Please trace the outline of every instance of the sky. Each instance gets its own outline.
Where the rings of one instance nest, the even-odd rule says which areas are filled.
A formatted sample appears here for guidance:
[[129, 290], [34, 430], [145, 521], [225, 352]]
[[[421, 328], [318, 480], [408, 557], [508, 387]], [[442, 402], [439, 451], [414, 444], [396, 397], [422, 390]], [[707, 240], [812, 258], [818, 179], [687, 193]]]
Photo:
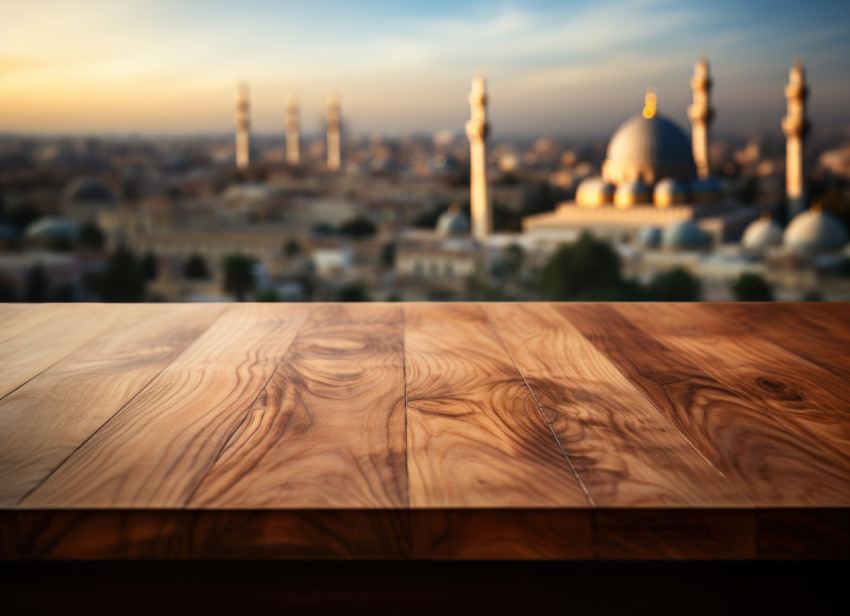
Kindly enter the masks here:
[[809, 115], [819, 131], [847, 131], [850, 123], [850, 3], [845, 1], [685, 0], [518, 1], [434, 0], [427, 2], [376, 0], [242, 0], [238, 2], [218, 0], [1, 0], [4, 5], [0, 22], [0, 132], [88, 134], [183, 134], [232, 131], [234, 119], [234, 92], [240, 80], [250, 85], [253, 131], [270, 134], [283, 132], [286, 97], [294, 93], [300, 100], [303, 132], [320, 131], [328, 92], [339, 92], [345, 125], [350, 133], [400, 135], [449, 129], [461, 134], [469, 112], [467, 97], [472, 77], [479, 71], [487, 77], [493, 136], [550, 135], [585, 137], [609, 135], [625, 118], [641, 111], [646, 87], [657, 89], [659, 112], [685, 125], [694, 62], [702, 55], [708, 57], [714, 82], [715, 133], [766, 132], [781, 136], [779, 122], [786, 109], [783, 88], [795, 56], [804, 61], [811, 90]]

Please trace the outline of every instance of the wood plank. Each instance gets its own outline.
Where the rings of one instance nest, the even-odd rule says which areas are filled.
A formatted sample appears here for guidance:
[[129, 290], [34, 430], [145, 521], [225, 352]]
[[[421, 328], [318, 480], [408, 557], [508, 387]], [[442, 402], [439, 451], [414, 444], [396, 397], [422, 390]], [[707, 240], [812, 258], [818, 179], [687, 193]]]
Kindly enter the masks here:
[[549, 560], [554, 559], [593, 559], [593, 512], [579, 509], [514, 510], [496, 509], [453, 510], [431, 509], [220, 509], [190, 509], [0, 510], [0, 559], [25, 559], [373, 559]]
[[596, 511], [596, 556], [601, 559], [678, 560], [752, 559], [757, 558], [757, 537], [755, 511], [736, 508], [712, 510], [702, 509], [605, 509]]
[[124, 406], [172, 360], [197, 338], [222, 311], [222, 306], [185, 305], [181, 306], [136, 305], [120, 307], [121, 322], [63, 359], [0, 401], [0, 506], [13, 506], [30, 491], [104, 423]]
[[695, 305], [686, 311], [667, 304], [652, 307], [635, 305], [628, 313], [629, 319], [665, 344], [676, 350], [741, 396], [754, 403], [766, 406], [774, 418], [800, 436], [812, 440], [837, 464], [850, 471], [850, 383], [839, 377], [751, 333], [741, 333], [731, 328], [729, 323], [711, 312], [710, 306]]
[[414, 559], [492, 560], [497, 559], [523, 560], [590, 559], [594, 557], [594, 533], [593, 510], [586, 508], [517, 509], [496, 507], [483, 509], [415, 509], [409, 512], [412, 535], [408, 557]]
[[245, 420], [233, 434], [190, 502], [189, 507], [379, 508], [384, 507], [406, 507], [408, 498], [405, 444], [403, 317], [401, 305], [339, 304], [314, 307], [285, 358]]
[[758, 536], [759, 558], [772, 560], [807, 559], [830, 560], [850, 560], [850, 508], [819, 508], [817, 509], [766, 509], [758, 512]]
[[52, 507], [179, 507], [186, 503], [264, 388], [307, 315], [307, 306], [284, 304], [252, 304], [231, 307], [201, 336], [18, 506], [25, 508]]
[[744, 505], [751, 503], [740, 490], [702, 456], [686, 438], [585, 338], [550, 304], [492, 304], [484, 309], [528, 384], [579, 477], [596, 505], [602, 507], [690, 506], [701, 507]]
[[[830, 314], [820, 310], [813, 310], [810, 304], [761, 304], [730, 303], [711, 305], [712, 312], [738, 324], [743, 330], [757, 335], [845, 379], [850, 381], [850, 326], [844, 326], [830, 318]], [[850, 312], [850, 305], [843, 304], [834, 308], [845, 306], [845, 311]]]
[[0, 511], [0, 558], [9, 559], [304, 559], [403, 558], [407, 553], [410, 534], [405, 510], [217, 509], [77, 509]]
[[[808, 506], [843, 502], [848, 492], [848, 474], [820, 449], [819, 441], [802, 437], [775, 420], [773, 412], [764, 405], [739, 395], [737, 389], [716, 379], [705, 366], [698, 366], [685, 355], [661, 343], [649, 326], [639, 327], [626, 318], [642, 306], [631, 304], [620, 306], [573, 303], [560, 305], [556, 308], [615, 365], [697, 448], [708, 460], [733, 481], [759, 506]], [[672, 327], [669, 320], [656, 324], [659, 331]], [[657, 305], [645, 305], [643, 309], [650, 311]], [[687, 327], [704, 327], [699, 322]], [[682, 305], [682, 310], [693, 309]]]
[[102, 304], [44, 304], [26, 316], [28, 324], [15, 334], [3, 341], [3, 352], [0, 358], [0, 399], [100, 334], [112, 325], [120, 322], [123, 316], [122, 311]]
[[408, 462], [411, 506], [418, 507], [588, 507], [588, 501], [549, 427], [504, 347], [500, 344], [480, 307], [475, 305], [405, 304], [405, 361], [407, 380], [408, 438]]
[[21, 322], [25, 320], [31, 306], [30, 304], [20, 304], [0, 303], [0, 343], [6, 339], [20, 332], [23, 326]]

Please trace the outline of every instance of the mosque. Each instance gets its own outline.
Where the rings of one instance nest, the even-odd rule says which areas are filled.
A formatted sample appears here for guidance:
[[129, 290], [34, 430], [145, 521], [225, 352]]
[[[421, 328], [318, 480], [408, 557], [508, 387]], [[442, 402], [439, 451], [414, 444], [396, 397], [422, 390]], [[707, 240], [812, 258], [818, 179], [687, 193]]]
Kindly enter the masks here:
[[690, 141], [678, 124], [658, 113], [656, 92], [648, 91], [643, 112], [625, 121], [612, 135], [600, 175], [583, 180], [577, 188], [574, 201], [562, 203], [553, 211], [523, 218], [523, 234], [531, 245], [550, 246], [574, 240], [584, 231], [622, 248], [638, 251], [649, 270], [686, 262], [694, 274], [711, 277], [712, 267], [719, 278], [753, 268], [780, 285], [789, 270], [814, 270], [833, 267], [846, 257], [848, 236], [839, 219], [816, 204], [807, 210], [803, 161], [803, 147], [808, 127], [804, 106], [808, 95], [803, 64], [794, 62], [785, 91], [789, 110], [781, 125], [787, 140], [786, 180], [787, 226], [784, 230], [772, 216], [724, 195], [722, 183], [711, 175], [708, 158], [709, 129], [715, 114], [710, 105], [711, 80], [707, 60], [700, 59], [691, 80], [693, 103], [687, 110], [693, 127]]
[[676, 123], [658, 112], [656, 92], [648, 91], [643, 112], [628, 119], [616, 130], [609, 143], [600, 176], [585, 179], [577, 188], [575, 201], [561, 204], [555, 211], [529, 216], [523, 220], [524, 231], [541, 242], [569, 241], [585, 231], [616, 244], [640, 244], [649, 247], [694, 248], [715, 246], [740, 238], [746, 226], [758, 214], [751, 209], [724, 196], [722, 184], [710, 174], [708, 158], [709, 128], [714, 116], [709, 97], [711, 85], [707, 61], [699, 60], [691, 82], [694, 94], [694, 103], [688, 108], [693, 130], [691, 140]]

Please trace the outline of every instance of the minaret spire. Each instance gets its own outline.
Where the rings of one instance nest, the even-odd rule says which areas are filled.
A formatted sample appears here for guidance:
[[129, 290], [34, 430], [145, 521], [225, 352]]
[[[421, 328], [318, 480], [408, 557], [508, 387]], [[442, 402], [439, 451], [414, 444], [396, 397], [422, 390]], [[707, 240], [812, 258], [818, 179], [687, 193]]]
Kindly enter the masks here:
[[341, 159], [340, 116], [340, 103], [338, 94], [332, 93], [328, 96], [327, 119], [327, 169], [330, 171], [337, 171], [340, 169]]
[[466, 130], [470, 143], [470, 192], [472, 236], [480, 241], [485, 242], [492, 231], [492, 214], [487, 192], [486, 163], [486, 147], [485, 143], [489, 133], [490, 127], [486, 119], [486, 108], [487, 100], [485, 78], [478, 74], [472, 81], [472, 90], [468, 98], [471, 110], [471, 118], [466, 124]]
[[300, 146], [299, 123], [299, 106], [297, 97], [293, 95], [287, 99], [286, 120], [286, 159], [288, 164], [297, 166], [300, 162]]
[[786, 145], [786, 191], [789, 219], [800, 212], [805, 208], [805, 181], [803, 159], [803, 145], [809, 126], [805, 111], [805, 106], [808, 95], [808, 88], [805, 82], [805, 71], [801, 62], [797, 58], [789, 72], [789, 82], [785, 88], [785, 95], [787, 99], [787, 115], [782, 120], [782, 129], [787, 138]]
[[693, 104], [688, 107], [688, 114], [692, 124], [692, 149], [698, 177], [706, 180], [710, 175], [708, 151], [709, 130], [714, 118], [715, 113], [710, 104], [710, 94], [713, 84], [710, 76], [708, 63], [705, 58], [701, 58], [696, 62], [694, 73], [691, 79], [691, 86], [693, 93]]
[[236, 123], [235, 150], [236, 164], [238, 169], [246, 169], [250, 163], [250, 146], [249, 135], [250, 129], [248, 88], [246, 83], [240, 83], [237, 90], [236, 97]]

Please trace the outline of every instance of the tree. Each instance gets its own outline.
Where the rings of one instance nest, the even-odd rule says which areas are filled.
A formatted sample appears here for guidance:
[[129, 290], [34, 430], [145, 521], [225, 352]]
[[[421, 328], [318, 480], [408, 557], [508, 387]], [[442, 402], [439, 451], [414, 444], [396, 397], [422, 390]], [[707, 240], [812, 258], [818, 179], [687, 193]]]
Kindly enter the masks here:
[[13, 226], [22, 234], [28, 225], [42, 217], [41, 210], [30, 204], [24, 204], [10, 211], [7, 217], [8, 222]]
[[650, 301], [667, 301], [682, 302], [699, 301], [701, 294], [701, 285], [699, 280], [682, 267], [677, 267], [671, 270], [656, 275], [648, 284], [645, 289], [645, 298]]
[[541, 273], [541, 291], [545, 299], [557, 301], [571, 300], [588, 301], [614, 301], [635, 298], [635, 286], [623, 280], [620, 271], [620, 257], [608, 243], [596, 239], [586, 231], [576, 242], [560, 246], [546, 264]]
[[501, 265], [504, 276], [509, 279], [516, 278], [520, 273], [522, 269], [524, 258], [524, 252], [521, 246], [517, 244], [511, 244], [503, 251], [501, 258]]
[[83, 225], [80, 230], [79, 242], [82, 247], [94, 250], [100, 250], [104, 248], [105, 244], [105, 234], [96, 223], [89, 222]]
[[298, 240], [294, 239], [289, 239], [284, 246], [284, 252], [285, 256], [289, 257], [293, 257], [301, 254], [302, 250], [301, 244]]
[[23, 301], [33, 303], [44, 302], [47, 298], [48, 279], [43, 266], [39, 263], [33, 266], [29, 271], [27, 275], [25, 297]]
[[368, 219], [364, 217], [358, 217], [344, 223], [340, 227], [340, 233], [347, 236], [359, 239], [373, 236], [376, 230], [375, 225]]
[[192, 280], [202, 280], [209, 279], [210, 275], [206, 262], [202, 256], [197, 253], [193, 253], [184, 264], [183, 271], [185, 277]]
[[254, 289], [255, 285], [253, 270], [254, 260], [242, 254], [232, 254], [225, 257], [223, 265], [225, 282], [224, 283], [225, 291], [234, 294], [236, 301], [245, 301], [247, 294]]
[[352, 284], [341, 289], [339, 293], [339, 302], [368, 302], [370, 299], [365, 289], [361, 285]]
[[17, 301], [17, 295], [15, 285], [10, 281], [6, 279], [0, 278], [0, 303], [15, 302]]
[[388, 268], [394, 268], [396, 252], [396, 245], [392, 241], [384, 244], [381, 248], [380, 260], [381, 264]]
[[749, 272], [743, 273], [729, 285], [737, 301], [752, 302], [762, 302], [774, 300], [772, 287], [767, 282], [761, 275]]
[[257, 293], [254, 298], [254, 301], [259, 302], [280, 302], [281, 298], [279, 294], [275, 289], [270, 289]]
[[158, 272], [158, 262], [156, 256], [151, 252], [147, 252], [143, 257], [140, 264], [140, 269], [145, 280], [150, 281], [156, 279]]
[[103, 301], [108, 302], [139, 302], [143, 296], [145, 288], [145, 279], [133, 252], [122, 245], [112, 254], [98, 280], [98, 289]]

